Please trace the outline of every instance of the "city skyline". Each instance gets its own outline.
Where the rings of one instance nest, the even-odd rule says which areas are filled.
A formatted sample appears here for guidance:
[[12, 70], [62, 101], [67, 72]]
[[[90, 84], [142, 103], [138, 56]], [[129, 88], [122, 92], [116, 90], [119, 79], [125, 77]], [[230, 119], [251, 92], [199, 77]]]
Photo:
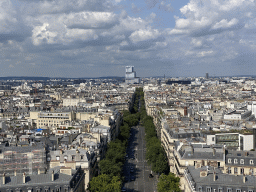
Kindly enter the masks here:
[[34, 1], [24, 0], [2, 0], [0, 4], [0, 47], [1, 51], [0, 60], [1, 71], [0, 77], [15, 76], [32, 76], [49, 77], [86, 78], [116, 76], [124, 76], [125, 66], [134, 66], [138, 77], [163, 76], [164, 74], [168, 77], [187, 77], [204, 76], [208, 72], [210, 76], [226, 76], [255, 75], [256, 67], [253, 62], [256, 58], [255, 49], [255, 34], [256, 26], [254, 25], [256, 9], [254, 0], [237, 1], [233, 0], [187, 0], [182, 2], [175, 0], [150, 0], [140, 1], [110, 0], [106, 1], [96, 0], [75, 0], [71, 1], [65, 0], [38, 0]]

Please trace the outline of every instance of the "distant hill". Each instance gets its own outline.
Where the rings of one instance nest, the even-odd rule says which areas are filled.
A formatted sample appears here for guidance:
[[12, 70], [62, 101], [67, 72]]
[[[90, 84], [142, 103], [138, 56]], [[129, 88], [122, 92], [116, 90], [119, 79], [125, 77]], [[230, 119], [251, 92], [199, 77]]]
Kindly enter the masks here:
[[67, 79], [111, 79], [124, 80], [124, 77], [113, 76], [99, 77], [85, 77], [75, 78], [71, 78], [55, 77], [38, 77], [22, 76], [9, 76], [5, 77], [0, 77], [0, 80], [33, 80], [35, 81], [44, 80], [44, 81], [52, 79], [64, 79], [62, 80]]

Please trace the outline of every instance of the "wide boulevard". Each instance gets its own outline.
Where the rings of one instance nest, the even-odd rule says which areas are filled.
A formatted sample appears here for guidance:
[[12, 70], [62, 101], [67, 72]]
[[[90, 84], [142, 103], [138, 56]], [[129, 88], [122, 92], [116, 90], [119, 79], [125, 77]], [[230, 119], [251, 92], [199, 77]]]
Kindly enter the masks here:
[[[145, 128], [140, 126], [136, 126], [131, 128], [131, 133], [127, 150], [126, 162], [125, 163], [124, 169], [125, 181], [124, 186], [122, 191], [126, 191], [131, 192], [129, 191], [138, 192], [153, 192], [157, 191], [157, 183], [156, 174], [155, 176], [151, 171], [151, 166], [149, 166], [146, 160], [146, 153], [145, 132]], [[151, 172], [153, 176], [150, 177]]]

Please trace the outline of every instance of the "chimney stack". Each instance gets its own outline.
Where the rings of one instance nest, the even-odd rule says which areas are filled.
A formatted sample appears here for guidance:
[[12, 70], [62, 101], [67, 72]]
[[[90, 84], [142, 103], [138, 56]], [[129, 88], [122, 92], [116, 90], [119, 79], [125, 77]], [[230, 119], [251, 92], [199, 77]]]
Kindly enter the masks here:
[[42, 174], [41, 173], [40, 168], [38, 168], [38, 175]]
[[26, 183], [26, 176], [24, 171], [23, 176], [23, 183]]
[[54, 171], [52, 171], [52, 181], [54, 181]]
[[2, 183], [4, 186], [5, 183], [5, 179], [6, 181], [5, 177], [5, 173], [4, 172], [2, 179]]
[[216, 181], [216, 174], [214, 170], [213, 175], [213, 181]]
[[213, 148], [213, 156], [217, 155], [216, 154], [216, 150], [217, 149]]
[[17, 176], [17, 170], [14, 171], [14, 176]]

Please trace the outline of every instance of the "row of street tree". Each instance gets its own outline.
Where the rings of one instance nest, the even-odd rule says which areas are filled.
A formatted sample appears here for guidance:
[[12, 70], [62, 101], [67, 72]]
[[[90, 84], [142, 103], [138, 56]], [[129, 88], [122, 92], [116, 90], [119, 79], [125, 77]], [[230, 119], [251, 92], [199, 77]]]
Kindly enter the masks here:
[[132, 110], [133, 114], [128, 111], [123, 111], [123, 122], [120, 128], [120, 132], [117, 139], [114, 140], [109, 143], [108, 146], [105, 158], [99, 162], [100, 175], [93, 177], [89, 184], [89, 190], [92, 192], [121, 192], [122, 178], [123, 180], [122, 172], [125, 160], [126, 150], [128, 144], [128, 140], [130, 136], [130, 130], [132, 126], [136, 126], [139, 122], [139, 118], [140, 114], [137, 112], [138, 108], [138, 104], [136, 104], [135, 110], [133, 106]]
[[132, 126], [136, 126], [140, 122], [145, 128], [145, 134], [146, 146], [147, 150], [146, 153], [146, 157], [148, 161], [152, 168], [152, 170], [160, 175], [158, 185], [158, 192], [180, 192], [179, 185], [179, 178], [174, 175], [175, 174], [169, 172], [169, 167], [166, 155], [164, 150], [161, 145], [161, 141], [158, 139], [152, 117], [148, 116], [146, 112], [144, 98], [144, 93], [142, 88], [137, 88], [135, 92], [134, 98], [133, 105], [131, 112], [127, 111], [123, 111], [123, 122], [120, 128], [120, 132], [118, 138], [114, 140], [109, 143], [105, 158], [99, 162], [100, 175], [93, 177], [89, 184], [89, 190], [92, 192], [120, 192], [123, 178], [122, 173], [123, 168], [125, 160], [126, 150], [128, 144], [128, 140], [130, 136], [130, 130]]
[[175, 174], [169, 172], [169, 167], [167, 157], [165, 152], [162, 146], [160, 141], [157, 136], [155, 127], [153, 122], [153, 118], [147, 115], [145, 107], [144, 94], [143, 90], [142, 88], [138, 88], [135, 93], [138, 101], [140, 97], [140, 119], [144, 126], [146, 135], [145, 134], [146, 146], [147, 150], [146, 153], [146, 157], [148, 161], [151, 166], [152, 170], [160, 175], [158, 184], [157, 186], [158, 192], [180, 192], [179, 183], [180, 179], [174, 175]]

